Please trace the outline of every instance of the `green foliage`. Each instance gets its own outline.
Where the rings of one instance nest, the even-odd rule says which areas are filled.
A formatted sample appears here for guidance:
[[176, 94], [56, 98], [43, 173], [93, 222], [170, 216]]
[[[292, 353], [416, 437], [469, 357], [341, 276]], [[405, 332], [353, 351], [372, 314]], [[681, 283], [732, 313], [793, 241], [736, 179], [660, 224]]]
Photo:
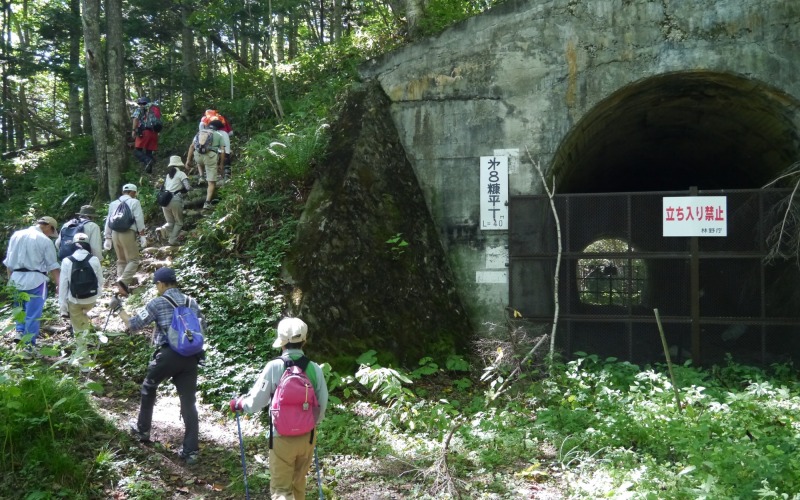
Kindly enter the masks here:
[[[756, 492], [765, 479], [780, 492], [790, 493], [800, 489], [800, 462], [796, 437], [800, 407], [800, 397], [796, 380], [789, 386], [774, 386], [767, 373], [754, 368], [731, 365], [714, 371], [727, 374], [725, 387], [707, 373], [689, 366], [675, 367], [685, 407], [681, 412], [675, 408], [671, 383], [664, 369], [640, 369], [632, 364], [586, 356], [564, 366], [550, 379], [532, 388], [535, 399], [540, 399], [537, 424], [542, 427], [570, 437], [572, 444], [563, 446], [570, 454], [565, 463], [569, 468], [579, 461], [587, 462], [596, 455], [605, 461], [593, 461], [593, 475], [600, 469], [620, 483], [627, 477], [618, 463], [629, 462], [629, 452], [635, 450], [638, 458], [645, 472], [635, 481], [637, 494], [689, 498], [701, 494], [719, 498]], [[595, 495], [588, 484], [575, 483], [579, 495]], [[743, 388], [733, 392], [732, 387]]]
[[0, 374], [0, 433], [3, 437], [0, 458], [0, 495], [6, 498], [13, 496], [15, 491], [28, 491], [48, 499], [51, 491], [60, 497], [79, 498], [95, 498], [100, 494], [94, 481], [102, 478], [105, 473], [103, 468], [98, 466], [97, 460], [104, 460], [94, 451], [99, 447], [98, 438], [110, 430], [90, 404], [87, 392], [81, 389], [72, 377], [45, 369], [36, 364], [23, 367], [6, 359]]
[[46, 215], [53, 217], [59, 221], [63, 221], [79, 210], [81, 205], [88, 203], [94, 198], [97, 188], [93, 170], [89, 170], [90, 160], [93, 154], [91, 138], [82, 137], [69, 141], [64, 141], [52, 149], [24, 154], [14, 159], [0, 162], [0, 226], [0, 248], [6, 248], [8, 238], [13, 231], [32, 224], [39, 217]]
[[246, 175], [251, 187], [259, 188], [258, 184], [266, 181], [275, 186], [284, 186], [305, 181], [312, 165], [319, 160], [327, 144], [327, 124], [322, 124], [312, 129], [308, 128], [294, 132], [288, 132], [275, 138], [269, 132], [253, 137], [243, 152], [242, 157], [252, 167], [247, 170]]
[[478, 14], [500, 1], [496, 0], [481, 1], [469, 0], [431, 0], [426, 4], [424, 17], [420, 22], [420, 30], [422, 35], [431, 35], [439, 33], [448, 27], [461, 21]]
[[410, 244], [405, 240], [403, 239], [401, 233], [396, 233], [396, 234], [387, 240], [386, 239], [386, 244], [388, 244], [391, 252], [392, 258], [396, 260], [405, 252], [405, 248]]

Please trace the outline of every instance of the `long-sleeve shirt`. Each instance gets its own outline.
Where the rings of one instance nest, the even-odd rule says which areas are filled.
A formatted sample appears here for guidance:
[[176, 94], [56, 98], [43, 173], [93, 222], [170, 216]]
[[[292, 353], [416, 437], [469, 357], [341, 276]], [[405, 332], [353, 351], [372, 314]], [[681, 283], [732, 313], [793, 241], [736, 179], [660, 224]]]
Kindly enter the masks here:
[[145, 227], [143, 211], [141, 207], [141, 204], [138, 199], [130, 197], [129, 195], [122, 195], [119, 199], [112, 201], [109, 206], [108, 216], [105, 223], [104, 234], [105, 238], [111, 238], [112, 231], [109, 225], [109, 221], [115, 212], [119, 204], [123, 202], [127, 203], [134, 218], [134, 223], [131, 227], [131, 229], [137, 232], [144, 231]]
[[57, 258], [56, 250], [52, 240], [42, 232], [38, 225], [14, 232], [9, 241], [6, 259], [2, 262], [11, 272], [9, 282], [19, 290], [31, 290], [49, 281], [47, 274], [60, 268]]
[[[163, 296], [167, 296], [174, 300], [179, 306], [184, 304], [187, 296], [180, 292], [179, 288], [168, 288], [162, 296], [158, 296], [149, 302], [136, 314], [130, 317], [130, 331], [137, 331], [143, 329], [148, 325], [155, 322], [156, 328], [153, 344], [157, 346], [168, 344], [167, 333], [171, 324], [174, 308]], [[195, 299], [189, 297], [189, 307], [194, 311], [201, 323], [201, 327], [205, 330], [204, 318]]]
[[87, 257], [98, 281], [98, 293], [92, 297], [84, 298], [77, 298], [73, 296], [70, 290], [70, 283], [73, 265], [73, 262], [68, 258], [63, 259], [61, 267], [60, 281], [58, 295], [59, 309], [61, 314], [68, 314], [68, 302], [80, 304], [91, 304], [95, 303], [102, 292], [103, 277], [101, 264], [98, 258], [90, 254], [85, 250], [80, 248], [73, 253], [72, 257], [79, 261], [84, 261]]
[[[100, 227], [94, 222], [90, 220], [87, 220], [84, 225], [83, 232], [88, 236], [92, 254], [102, 260], [102, 243], [103, 236], [101, 233]], [[61, 242], [60, 233], [55, 242], [55, 248], [59, 251]]]
[[[259, 411], [270, 404], [272, 397], [285, 370], [283, 359], [277, 358], [267, 363], [249, 392], [242, 400], [242, 409], [248, 413], [254, 413]], [[310, 361], [306, 369], [306, 373], [314, 388], [316, 396], [320, 406], [319, 414], [315, 420], [318, 425], [324, 418], [328, 401], [328, 390], [322, 370], [317, 363]], [[305, 354], [301, 349], [287, 349], [282, 354], [287, 355], [294, 360], [298, 359]]]

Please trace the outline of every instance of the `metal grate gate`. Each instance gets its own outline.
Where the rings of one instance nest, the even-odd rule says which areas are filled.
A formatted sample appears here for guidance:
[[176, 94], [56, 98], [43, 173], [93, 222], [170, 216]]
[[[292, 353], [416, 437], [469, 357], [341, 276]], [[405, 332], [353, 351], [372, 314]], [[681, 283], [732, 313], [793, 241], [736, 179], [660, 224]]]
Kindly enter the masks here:
[[[767, 363], [800, 358], [800, 273], [794, 262], [765, 264], [767, 232], [781, 219], [771, 208], [787, 193], [781, 190], [733, 190], [729, 191], [699, 191], [699, 195], [727, 196], [728, 224], [727, 237], [690, 238], [662, 237], [662, 197], [667, 196], [689, 196], [690, 192], [659, 192], [557, 195], [554, 199], [562, 231], [562, 260], [559, 273], [559, 299], [560, 311], [557, 344], [566, 354], [582, 351], [643, 363], [664, 359], [653, 310], [658, 307], [673, 359], [679, 363], [691, 357], [697, 365], [723, 362], [727, 354], [742, 363]], [[532, 322], [552, 323], [554, 307], [553, 284], [558, 247], [555, 223], [547, 196], [511, 196], [509, 210], [509, 270], [510, 304]]]

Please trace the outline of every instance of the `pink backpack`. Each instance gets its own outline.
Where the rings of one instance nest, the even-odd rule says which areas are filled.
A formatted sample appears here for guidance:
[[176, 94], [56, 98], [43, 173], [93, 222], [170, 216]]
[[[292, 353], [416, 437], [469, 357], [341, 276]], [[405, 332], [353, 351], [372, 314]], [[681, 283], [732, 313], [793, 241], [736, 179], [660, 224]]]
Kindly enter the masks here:
[[[281, 357], [285, 366], [285, 370], [278, 383], [272, 398], [270, 410], [272, 424], [277, 432], [282, 436], [298, 436], [313, 431], [319, 411], [319, 405], [314, 388], [305, 371], [309, 364], [309, 359], [303, 356], [296, 360], [292, 360], [288, 355]], [[272, 436], [270, 427], [270, 442]], [[313, 432], [311, 439], [313, 443]]]

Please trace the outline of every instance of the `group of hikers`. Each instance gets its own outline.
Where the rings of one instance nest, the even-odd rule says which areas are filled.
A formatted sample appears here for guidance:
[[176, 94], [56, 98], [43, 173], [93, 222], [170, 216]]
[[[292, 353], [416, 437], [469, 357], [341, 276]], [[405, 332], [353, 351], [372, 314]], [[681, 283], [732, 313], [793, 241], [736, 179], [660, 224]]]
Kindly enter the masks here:
[[[164, 186], [167, 191], [174, 189], [174, 193], [181, 190], [180, 182], [172, 181], [176, 171], [183, 167], [183, 175], [191, 174], [196, 165], [198, 180], [207, 182], [206, 199], [202, 209], [211, 209], [218, 181], [228, 179], [231, 174], [231, 148], [230, 137], [232, 130], [229, 120], [215, 110], [207, 109], [199, 121], [198, 130], [188, 148], [185, 163], [180, 161], [180, 156], [172, 156], [168, 165], [170, 171], [165, 182], [173, 188]], [[133, 114], [131, 137], [134, 141], [134, 155], [144, 168], [146, 173], [152, 173], [155, 162], [155, 152], [158, 148], [158, 135], [163, 128], [160, 109], [146, 97], [139, 97], [137, 101], [137, 107]]]
[[[3, 264], [7, 267], [8, 284], [16, 290], [14, 305], [22, 309], [24, 317], [15, 321], [15, 337], [30, 353], [35, 351], [50, 280], [54, 282], [60, 315], [69, 322], [74, 336], [84, 336], [95, 328], [89, 316], [103, 292], [103, 251], [114, 249], [117, 259], [115, 290], [108, 306], [111, 314], [117, 313], [128, 331], [140, 331], [154, 325], [153, 342], [155, 349], [142, 384], [138, 417], [129, 422], [129, 431], [138, 440], [149, 443], [157, 389], [164, 380], [171, 379], [178, 393], [185, 430], [179, 457], [191, 466], [199, 460], [199, 427], [196, 400], [198, 368], [206, 357], [203, 348], [205, 320], [197, 301], [181, 292], [176, 273], [171, 267], [160, 267], [151, 276], [158, 295], [133, 315], [123, 308], [123, 299], [130, 294], [140, 262], [139, 246], [146, 247], [145, 223], [136, 185], [128, 183], [122, 187], [122, 196], [111, 202], [102, 228], [96, 221], [98, 214], [93, 205], [84, 205], [59, 231], [57, 220], [48, 216], [40, 217], [33, 226], [16, 231], [11, 236]], [[268, 362], [248, 393], [232, 399], [228, 407], [235, 413], [254, 413], [270, 406], [269, 448], [270, 488], [272, 498], [305, 499], [306, 477], [313, 459], [316, 442], [316, 427], [326, 413], [328, 391], [320, 365], [308, 360], [303, 351], [309, 329], [301, 319], [288, 317], [279, 322], [273, 347], [281, 349], [281, 356]], [[185, 164], [179, 156], [171, 156], [163, 190], [172, 194], [163, 209], [167, 223], [156, 230], [160, 237], [175, 243], [182, 224], [182, 195], [190, 189], [187, 173], [194, 158], [209, 185], [205, 206], [210, 206], [216, 179], [224, 174], [225, 158], [230, 146], [223, 122], [210, 109], [201, 121], [200, 130], [190, 146]], [[134, 117], [137, 151], [151, 168], [157, 146], [157, 131], [148, 123], [146, 115], [152, 109], [145, 100], [140, 99], [143, 110]], [[184, 350], [193, 341], [198, 349]]]

